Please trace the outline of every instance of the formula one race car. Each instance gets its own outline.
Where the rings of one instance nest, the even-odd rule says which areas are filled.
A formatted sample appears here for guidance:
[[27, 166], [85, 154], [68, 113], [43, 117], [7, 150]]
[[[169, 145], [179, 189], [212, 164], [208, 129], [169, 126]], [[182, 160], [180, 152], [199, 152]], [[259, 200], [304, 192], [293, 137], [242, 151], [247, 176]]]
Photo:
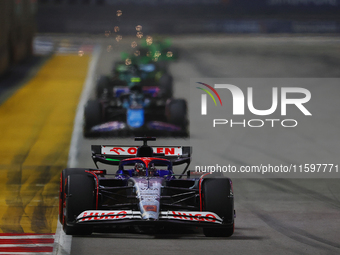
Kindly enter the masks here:
[[173, 93], [173, 78], [169, 72], [158, 63], [153, 62], [149, 63], [141, 64], [134, 64], [126, 65], [124, 61], [119, 61], [114, 63], [113, 74], [100, 76], [96, 83], [96, 96], [98, 99], [104, 96], [114, 96], [113, 92], [116, 86], [124, 86], [130, 88], [136, 86], [143, 88], [152, 87], [156, 87], [158, 91], [157, 95], [165, 99], [172, 97]]
[[105, 136], [126, 136], [133, 135], [135, 136], [155, 134], [159, 136], [183, 137], [187, 137], [189, 133], [188, 130], [187, 105], [185, 99], [171, 99], [165, 100], [157, 95], [158, 87], [148, 87], [141, 91], [141, 87], [135, 86], [131, 89], [127, 87], [117, 87], [113, 89], [114, 96], [98, 99], [88, 101], [84, 110], [84, 128], [83, 132], [85, 137]]
[[[97, 169], [83, 168], [72, 168], [64, 169], [61, 174], [59, 212], [59, 219], [66, 234], [71, 235], [90, 235], [97, 227], [122, 226], [131, 225], [135, 227], [163, 227], [169, 225], [187, 225], [202, 227], [205, 235], [209, 237], [221, 236], [226, 237], [231, 236], [234, 231], [234, 219], [235, 215], [233, 189], [231, 180], [222, 176], [215, 176], [210, 173], [199, 173], [188, 170], [191, 159], [191, 147], [181, 146], [172, 146], [150, 147], [146, 142], [156, 140], [156, 138], [148, 137], [135, 138], [136, 141], [143, 141], [143, 146], [112, 146], [92, 145], [92, 157]], [[97, 162], [119, 167], [110, 175], [106, 169], [98, 169]], [[187, 164], [180, 174], [174, 174], [173, 166]]]

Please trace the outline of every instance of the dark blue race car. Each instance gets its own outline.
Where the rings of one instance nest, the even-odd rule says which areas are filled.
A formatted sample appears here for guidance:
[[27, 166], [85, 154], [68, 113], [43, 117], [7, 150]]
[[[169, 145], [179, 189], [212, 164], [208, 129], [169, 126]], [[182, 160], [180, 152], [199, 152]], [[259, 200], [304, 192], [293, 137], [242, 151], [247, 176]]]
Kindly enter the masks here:
[[103, 96], [98, 99], [88, 101], [85, 107], [84, 114], [84, 137], [91, 137], [103, 135], [106, 136], [127, 136], [131, 135], [136, 136], [150, 135], [165, 136], [180, 136], [185, 137], [189, 135], [188, 129], [187, 106], [185, 99], [175, 99], [171, 98], [165, 99], [159, 96], [159, 87], [147, 86], [135, 86], [131, 88], [127, 86], [115, 86], [113, 89], [113, 95], [107, 97]]
[[[182, 225], [202, 227], [205, 236], [231, 236], [234, 232], [234, 222], [235, 214], [232, 181], [228, 178], [208, 173], [201, 173], [188, 170], [191, 159], [191, 147], [183, 146], [166, 146], [150, 147], [146, 142], [155, 139], [150, 137], [135, 138], [135, 140], [144, 142], [142, 146], [114, 146], [92, 145], [92, 157], [97, 167], [98, 162], [112, 166], [107, 169], [75, 168], [64, 169], [61, 175], [59, 213], [59, 219], [66, 234], [71, 235], [75, 234], [87, 235], [101, 227], [113, 227], [129, 225], [137, 227], [164, 227], [168, 225], [181, 227]], [[173, 167], [182, 165], [186, 165], [179, 174], [175, 174]]]

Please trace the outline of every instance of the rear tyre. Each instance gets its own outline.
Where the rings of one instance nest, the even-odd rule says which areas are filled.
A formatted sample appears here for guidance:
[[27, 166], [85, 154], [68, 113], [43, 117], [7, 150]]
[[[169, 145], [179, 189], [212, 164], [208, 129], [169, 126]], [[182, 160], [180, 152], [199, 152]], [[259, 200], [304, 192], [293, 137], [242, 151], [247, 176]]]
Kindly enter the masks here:
[[172, 99], [167, 107], [167, 111], [168, 121], [173, 124], [178, 125], [185, 128], [187, 125], [187, 105], [185, 100], [183, 99], [174, 99], [173, 101]]
[[96, 87], [96, 96], [98, 99], [102, 97], [103, 97], [104, 93], [105, 94], [109, 95], [111, 92], [112, 94], [110, 80], [108, 76], [100, 76], [100, 77], [97, 82]]
[[203, 232], [205, 236], [210, 237], [228, 237], [234, 234], [234, 204], [233, 193], [231, 185], [231, 182], [229, 178], [208, 178], [203, 180], [202, 186], [203, 202], [203, 210], [215, 213], [223, 219], [223, 224], [227, 224], [225, 227], [217, 228], [203, 228]]
[[160, 94], [161, 97], [166, 98], [172, 98], [173, 96], [173, 79], [171, 75], [165, 73], [165, 74], [162, 75], [159, 80]]
[[89, 100], [86, 105], [84, 111], [84, 135], [85, 137], [89, 137], [91, 132], [91, 128], [99, 124], [103, 121], [102, 118], [102, 107], [101, 103], [97, 100]]
[[92, 226], [80, 226], [75, 224], [76, 218], [80, 213], [87, 210], [91, 210], [95, 209], [95, 194], [94, 196], [95, 186], [94, 179], [90, 176], [84, 173], [85, 174], [72, 174], [67, 177], [67, 183], [65, 187], [66, 196], [65, 211], [65, 218], [64, 222], [63, 227], [64, 232], [68, 235], [90, 235], [93, 230]]

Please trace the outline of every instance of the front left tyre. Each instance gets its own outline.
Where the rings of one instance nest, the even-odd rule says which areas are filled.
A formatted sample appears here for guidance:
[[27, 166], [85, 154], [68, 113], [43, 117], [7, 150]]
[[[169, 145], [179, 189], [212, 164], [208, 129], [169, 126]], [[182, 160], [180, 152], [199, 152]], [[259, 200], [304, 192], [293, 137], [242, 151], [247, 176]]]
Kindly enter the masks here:
[[65, 187], [65, 192], [66, 196], [65, 201], [65, 206], [63, 210], [64, 215], [63, 228], [64, 232], [68, 235], [89, 235], [93, 232], [92, 226], [84, 226], [76, 224], [76, 219], [78, 215], [84, 211], [96, 209], [95, 204], [96, 197], [95, 196], [95, 182], [93, 177], [88, 175], [85, 171], [81, 174], [72, 174], [68, 175]]

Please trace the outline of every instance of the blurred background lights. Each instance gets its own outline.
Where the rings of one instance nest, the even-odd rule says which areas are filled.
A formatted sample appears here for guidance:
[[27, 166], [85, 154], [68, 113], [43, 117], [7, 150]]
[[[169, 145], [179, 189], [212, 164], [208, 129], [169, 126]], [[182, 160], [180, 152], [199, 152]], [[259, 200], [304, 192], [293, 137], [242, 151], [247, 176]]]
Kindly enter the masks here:
[[132, 63], [131, 60], [132, 59], [127, 58], [125, 61], [126, 66], [127, 65], [130, 65]]
[[137, 35], [137, 38], [141, 39], [143, 37], [143, 33], [141, 32], [137, 32], [136, 37]]
[[138, 50], [134, 52], [135, 57], [136, 56], [139, 56], [140, 54], [140, 50], [139, 52]]
[[156, 58], [160, 58], [158, 57], [161, 56], [161, 52], [160, 51], [156, 51], [154, 54], [155, 59]]
[[84, 55], [84, 51], [80, 51], [82, 50], [78, 51], [78, 56], [82, 57]]
[[142, 30], [142, 26], [141, 25], [137, 25], [136, 28], [137, 31], [141, 31]]
[[114, 28], [114, 32], [118, 32], [120, 30], [118, 26], [115, 26]]
[[122, 16], [122, 11], [121, 10], [117, 10], [117, 14], [115, 14], [119, 17]]
[[118, 42], [122, 40], [122, 36], [121, 35], [117, 35], [116, 38], [117, 43]]
[[108, 37], [111, 35], [111, 31], [105, 31], [105, 36]]
[[147, 36], [146, 41], [147, 45], [151, 45], [153, 41], [153, 38], [151, 36]]
[[131, 44], [132, 49], [133, 48], [137, 47], [137, 44], [134, 40]]
[[166, 55], [167, 57], [171, 58], [173, 55], [172, 51], [168, 51]]
[[108, 45], [107, 48], [107, 52], [110, 52], [112, 50], [112, 46], [110, 45]]

